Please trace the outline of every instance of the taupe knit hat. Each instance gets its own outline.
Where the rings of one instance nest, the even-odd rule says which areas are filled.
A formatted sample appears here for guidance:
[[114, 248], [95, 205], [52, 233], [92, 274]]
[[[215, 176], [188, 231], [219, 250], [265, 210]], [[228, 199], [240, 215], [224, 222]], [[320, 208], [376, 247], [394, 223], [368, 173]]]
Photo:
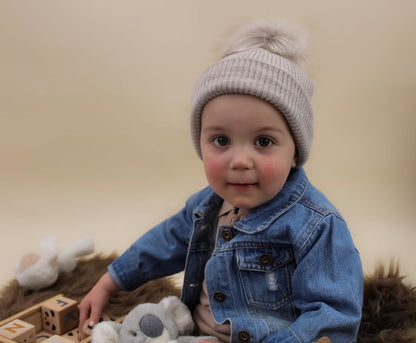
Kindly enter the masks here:
[[255, 96], [272, 104], [283, 114], [287, 121], [295, 142], [297, 153], [297, 167], [302, 166], [308, 158], [311, 146], [313, 134], [313, 115], [310, 102], [313, 91], [313, 86], [310, 80], [298, 63], [303, 55], [302, 40], [296, 36], [296, 32], [281, 23], [272, 24], [261, 22], [245, 26], [237, 32], [223, 58], [206, 70], [197, 82], [193, 94], [191, 108], [191, 133], [194, 145], [200, 158], [202, 158], [200, 145], [201, 117], [203, 109], [207, 102], [218, 96], [228, 94], [241, 94]]

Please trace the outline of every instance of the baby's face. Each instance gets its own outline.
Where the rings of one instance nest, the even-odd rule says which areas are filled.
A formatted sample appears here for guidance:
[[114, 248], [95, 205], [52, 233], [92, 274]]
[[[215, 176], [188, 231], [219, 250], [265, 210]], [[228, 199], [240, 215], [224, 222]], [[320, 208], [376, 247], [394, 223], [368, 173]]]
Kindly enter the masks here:
[[222, 95], [208, 102], [204, 108], [201, 120], [201, 148], [204, 167], [207, 179], [214, 192], [237, 208], [251, 209], [261, 205], [274, 197], [282, 188], [286, 181], [292, 167], [296, 166], [295, 155], [295, 144], [286, 122], [278, 110], [270, 104], [255, 97], [243, 95]]

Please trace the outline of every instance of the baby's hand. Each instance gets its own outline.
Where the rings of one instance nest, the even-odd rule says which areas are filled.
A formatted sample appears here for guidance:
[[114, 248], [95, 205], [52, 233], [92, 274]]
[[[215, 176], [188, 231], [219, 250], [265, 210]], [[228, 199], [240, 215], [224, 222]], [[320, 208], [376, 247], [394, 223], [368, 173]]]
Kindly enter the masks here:
[[119, 288], [114, 282], [111, 277], [109, 273], [105, 273], [87, 295], [84, 298], [81, 302], [79, 306], [79, 313], [78, 340], [82, 340], [84, 334], [83, 329], [84, 323], [88, 321], [88, 326], [92, 328], [99, 322], [104, 307], [108, 302], [110, 298], [113, 294], [119, 290]]

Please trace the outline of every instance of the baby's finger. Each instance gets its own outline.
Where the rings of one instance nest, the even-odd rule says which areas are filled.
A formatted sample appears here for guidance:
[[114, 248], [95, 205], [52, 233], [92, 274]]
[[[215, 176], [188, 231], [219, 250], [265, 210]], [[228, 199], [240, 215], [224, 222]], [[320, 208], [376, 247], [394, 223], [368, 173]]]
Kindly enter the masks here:
[[90, 320], [86, 320], [88, 321], [84, 322], [82, 329], [83, 334], [88, 335], [86, 336], [91, 336], [92, 334], [92, 330], [95, 325], [96, 324], [92, 321]]
[[80, 310], [79, 316], [78, 335], [78, 339], [79, 341], [83, 339], [84, 335], [83, 330], [83, 325], [87, 320], [89, 316], [90, 312], [90, 310], [89, 305], [87, 308], [81, 303], [79, 310]]
[[88, 320], [88, 325], [91, 329], [100, 321], [101, 311], [102, 310], [93, 309], [91, 312], [90, 316]]

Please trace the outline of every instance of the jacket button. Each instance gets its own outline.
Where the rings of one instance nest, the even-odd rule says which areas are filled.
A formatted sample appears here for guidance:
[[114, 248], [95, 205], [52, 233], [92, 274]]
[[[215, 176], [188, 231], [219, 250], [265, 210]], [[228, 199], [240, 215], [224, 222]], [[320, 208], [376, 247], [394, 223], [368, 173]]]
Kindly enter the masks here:
[[226, 295], [224, 293], [220, 292], [215, 292], [214, 295], [214, 300], [220, 303], [224, 302], [226, 298]]
[[250, 342], [251, 338], [251, 336], [249, 332], [243, 330], [238, 333], [238, 337], [239, 341], [243, 343], [247, 343]]
[[233, 238], [233, 234], [231, 230], [229, 229], [224, 229], [222, 232], [221, 237], [222, 235], [222, 237], [225, 241], [229, 241]]
[[271, 255], [269, 254], [264, 254], [260, 256], [259, 261], [260, 265], [265, 266], [270, 266], [272, 264], [273, 260]]

